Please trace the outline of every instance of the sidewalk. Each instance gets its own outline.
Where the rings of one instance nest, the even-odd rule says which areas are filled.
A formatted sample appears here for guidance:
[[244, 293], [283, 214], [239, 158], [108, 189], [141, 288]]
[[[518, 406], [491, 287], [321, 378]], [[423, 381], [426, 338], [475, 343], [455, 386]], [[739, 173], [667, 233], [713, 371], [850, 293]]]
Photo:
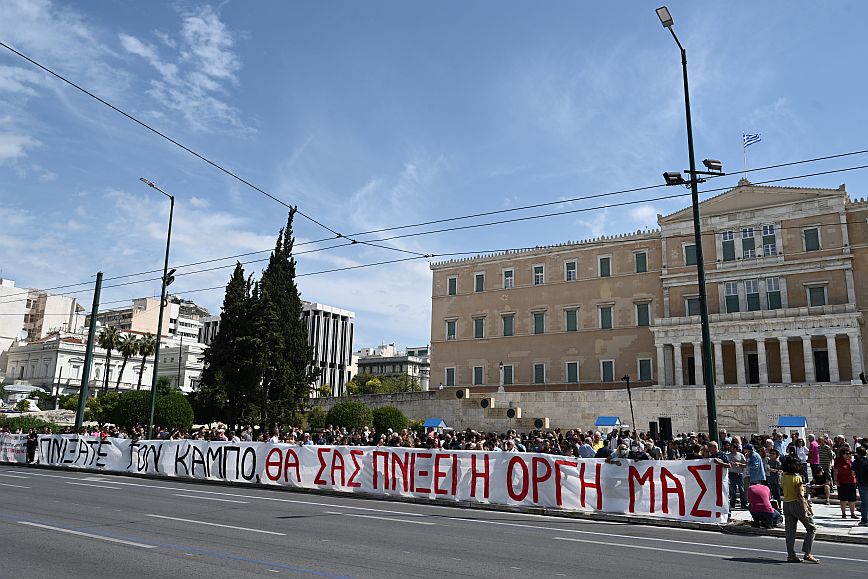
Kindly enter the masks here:
[[[814, 521], [817, 526], [817, 539], [833, 540], [845, 537], [851, 538], [857, 541], [862, 540], [868, 543], [868, 527], [861, 527], [857, 526], [859, 519], [849, 518], [849, 510], [847, 520], [841, 517], [840, 507], [834, 503], [829, 505], [813, 503]], [[727, 527], [734, 528], [748, 527], [754, 529], [748, 525], [752, 519], [748, 510], [736, 510], [732, 512], [731, 521]], [[783, 535], [784, 531], [782, 525], [776, 529], [755, 529], [763, 533]], [[804, 529], [799, 525], [800, 537]], [[860, 516], [858, 508], [855, 515]]]

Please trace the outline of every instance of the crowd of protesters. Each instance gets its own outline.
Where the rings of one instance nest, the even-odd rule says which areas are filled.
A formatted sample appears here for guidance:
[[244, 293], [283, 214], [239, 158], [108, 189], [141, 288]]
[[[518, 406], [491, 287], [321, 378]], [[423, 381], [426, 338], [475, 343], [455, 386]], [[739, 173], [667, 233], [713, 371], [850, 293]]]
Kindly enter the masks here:
[[[816, 528], [813, 519], [811, 499], [828, 503], [836, 491], [842, 518], [860, 519], [859, 526], [868, 526], [868, 438], [808, 434], [807, 438], [776, 431], [741, 438], [721, 430], [718, 443], [703, 433], [684, 432], [667, 441], [648, 432], [614, 429], [604, 434], [598, 430], [560, 429], [520, 432], [509, 430], [503, 433], [468, 430], [427, 429], [423, 432], [410, 429], [378, 431], [369, 427], [350, 429], [329, 426], [308, 431], [295, 427], [264, 430], [254, 427], [231, 429], [221, 426], [209, 428], [203, 426], [190, 432], [155, 427], [154, 438], [166, 440], [195, 440], [280, 443], [302, 445], [378, 446], [499, 452], [539, 453], [584, 458], [595, 458], [617, 463], [622, 459], [639, 461], [662, 460], [711, 460], [728, 467], [731, 510], [749, 509], [754, 521], [761, 526], [774, 527], [785, 521], [788, 561], [818, 563], [811, 551]], [[138, 425], [130, 430], [109, 426], [80, 430], [79, 434], [140, 440], [147, 438], [147, 428]], [[795, 553], [796, 526], [800, 522], [805, 526], [804, 557], [800, 560]], [[32, 428], [28, 436], [28, 461], [33, 461], [38, 435]], [[861, 499], [861, 517], [856, 516], [857, 488]], [[63, 433], [72, 434], [67, 427]]]

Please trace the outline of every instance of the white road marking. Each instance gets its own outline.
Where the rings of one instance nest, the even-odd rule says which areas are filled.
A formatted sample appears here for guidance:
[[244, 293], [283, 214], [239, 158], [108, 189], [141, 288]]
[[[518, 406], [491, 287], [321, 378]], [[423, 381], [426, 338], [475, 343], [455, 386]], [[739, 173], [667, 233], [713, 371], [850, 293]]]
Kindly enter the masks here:
[[101, 485], [89, 483], [84, 483], [67, 481], [66, 484], [72, 485], [83, 486], [91, 488], [96, 488], [112, 490], [122, 490], [118, 487]]
[[229, 499], [191, 495], [179, 494], [173, 493], [173, 496], [180, 497], [197, 499], [204, 500], [216, 501], [234, 503], [245, 504], [249, 504], [249, 501], [244, 501]]
[[216, 523], [174, 517], [164, 516], [153, 514], [147, 514], [146, 516], [154, 518], [204, 525], [231, 529], [245, 531], [281, 536], [286, 536], [285, 533], [243, 527]]
[[51, 526], [27, 521], [17, 521], [21, 524], [44, 529], [71, 534], [84, 537], [93, 538], [126, 545], [143, 548], [155, 548], [158, 546], [129, 541], [106, 536], [78, 531], [64, 528]]
[[29, 478], [28, 476], [24, 476], [13, 474], [0, 473], [0, 476], [14, 478], [25, 479]]
[[[656, 547], [648, 546], [625, 544], [615, 544], [607, 542], [607, 546], [632, 548], [646, 550], [658, 551], [665, 555], [669, 553], [675, 553], [725, 559], [729, 556], [719, 554], [704, 552], [698, 552], [682, 550], [670, 549], [662, 550]], [[597, 540], [581, 539], [565, 537], [554, 537], [555, 540], [570, 541], [572, 542], [587, 543], [598, 545], [601, 543]], [[763, 551], [765, 554], [769, 551]]]
[[14, 484], [4, 483], [0, 483], [0, 486], [14, 487], [17, 488], [29, 489], [31, 487], [27, 486]]
[[423, 525], [436, 525], [436, 523], [423, 521], [406, 520], [389, 517], [382, 517], [371, 515], [366, 515], [354, 513], [345, 513], [330, 511], [325, 511], [326, 514], [337, 515], [352, 517], [381, 520], [391, 522], [405, 523]]

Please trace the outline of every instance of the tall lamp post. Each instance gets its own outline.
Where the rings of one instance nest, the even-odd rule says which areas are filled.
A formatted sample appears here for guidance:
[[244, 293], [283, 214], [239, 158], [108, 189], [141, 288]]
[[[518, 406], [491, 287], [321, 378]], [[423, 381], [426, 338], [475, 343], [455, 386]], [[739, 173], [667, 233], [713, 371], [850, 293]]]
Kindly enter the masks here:
[[163, 274], [162, 279], [161, 295], [158, 320], [157, 335], [154, 357], [154, 363], [151, 390], [148, 430], [148, 439], [153, 438], [154, 422], [154, 415], [156, 402], [157, 392], [160, 346], [167, 288], [174, 280], [173, 274], [176, 270], [168, 271], [168, 265], [172, 225], [174, 205], [175, 197], [167, 193], [155, 185], [155, 183], [142, 177], [140, 180], [150, 187], [160, 192], [170, 200], [170, 209]]
[[[719, 437], [716, 404], [713, 366], [707, 302], [706, 287], [698, 195], [698, 183], [704, 181], [698, 175], [722, 175], [722, 165], [719, 161], [707, 159], [703, 162], [708, 171], [696, 171], [689, 93], [686, 51], [673, 30], [673, 19], [668, 9], [664, 6], [657, 9], [656, 12], [663, 26], [669, 30], [680, 50], [682, 63], [688, 146], [690, 168], [686, 171], [689, 176], [689, 184], [691, 191], [698, 287], [700, 303], [700, 314], [702, 341], [703, 380], [706, 388], [706, 399], [708, 422], [708, 433], [712, 440], [717, 441]], [[668, 172], [663, 174], [667, 185], [688, 185], [679, 172]]]
[[635, 433], [637, 431], [637, 427], [634, 414], [630, 384], [630, 377], [627, 373], [622, 377], [622, 381], [626, 381], [626, 388], [628, 396], [629, 403], [631, 415], [632, 428]]

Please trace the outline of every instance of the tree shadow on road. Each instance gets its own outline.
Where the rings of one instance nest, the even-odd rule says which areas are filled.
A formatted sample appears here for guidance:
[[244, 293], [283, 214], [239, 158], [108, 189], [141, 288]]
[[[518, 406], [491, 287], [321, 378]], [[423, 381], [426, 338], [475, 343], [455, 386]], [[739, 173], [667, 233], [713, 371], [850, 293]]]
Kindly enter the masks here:
[[773, 559], [757, 557], [733, 557], [727, 559], [728, 561], [737, 562], [759, 564], [770, 564], [779, 565], [786, 564], [786, 561], [781, 559]]

